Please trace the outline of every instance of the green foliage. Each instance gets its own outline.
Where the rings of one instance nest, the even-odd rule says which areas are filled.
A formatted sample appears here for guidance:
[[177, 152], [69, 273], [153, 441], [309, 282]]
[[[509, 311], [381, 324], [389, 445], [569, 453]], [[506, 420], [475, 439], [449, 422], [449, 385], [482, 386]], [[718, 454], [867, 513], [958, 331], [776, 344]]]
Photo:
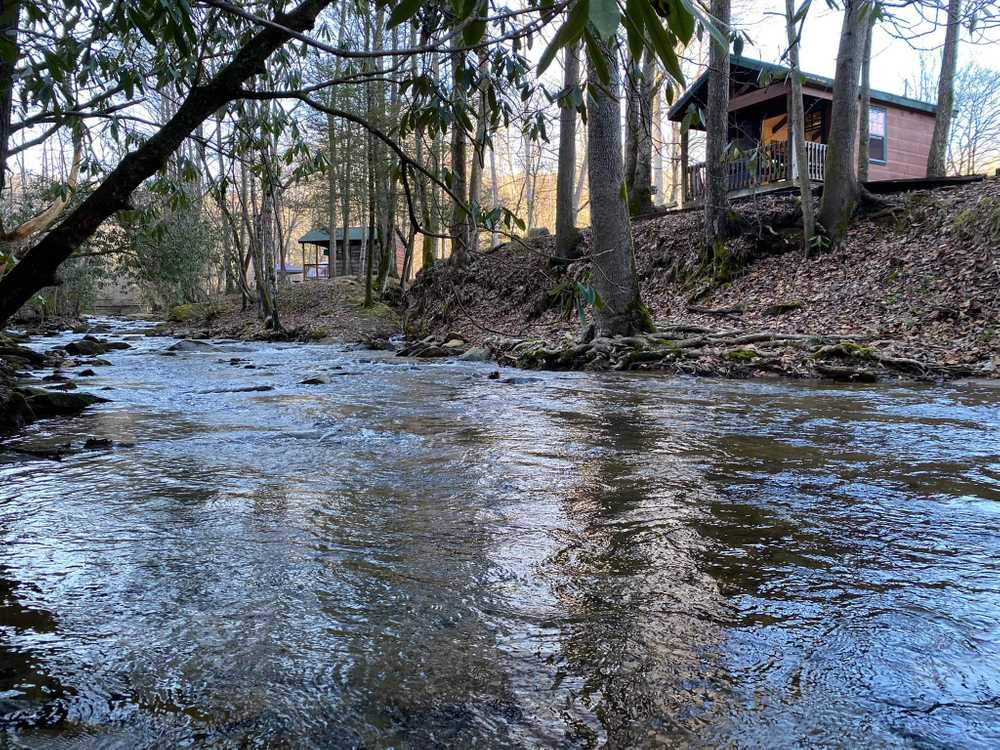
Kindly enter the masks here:
[[696, 16], [703, 15], [686, 0], [671, 0], [655, 3], [650, 0], [627, 0], [623, 15], [616, 0], [574, 0], [565, 19], [541, 57], [538, 66], [539, 75], [546, 70], [560, 50], [583, 40], [589, 59], [603, 82], [608, 82], [610, 74], [600, 42], [613, 39], [620, 26], [624, 26], [633, 55], [638, 57], [641, 49], [645, 48], [657, 56], [666, 71], [678, 86], [683, 87], [684, 77], [675, 51], [678, 41], [686, 45], [693, 36]]

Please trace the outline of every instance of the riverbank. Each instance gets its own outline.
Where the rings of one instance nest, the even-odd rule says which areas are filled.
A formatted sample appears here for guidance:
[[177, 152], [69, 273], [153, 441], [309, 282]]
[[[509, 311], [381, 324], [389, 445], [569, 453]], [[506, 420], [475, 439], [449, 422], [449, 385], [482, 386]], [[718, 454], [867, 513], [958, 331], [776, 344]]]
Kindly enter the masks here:
[[244, 310], [239, 294], [230, 295], [202, 304], [182, 305], [171, 310], [167, 322], [159, 329], [165, 334], [185, 338], [234, 338], [246, 340], [326, 341], [330, 342], [378, 344], [401, 332], [401, 319], [397, 310], [400, 296], [398, 283], [393, 281], [384, 301], [377, 301], [370, 307], [364, 307], [364, 283], [357, 277], [338, 277], [280, 285], [278, 304], [283, 331], [277, 333], [265, 328], [252, 307]]
[[[634, 223], [636, 264], [643, 298], [658, 329], [653, 335], [613, 341], [582, 341], [577, 289], [590, 285], [590, 264], [585, 258], [562, 269], [552, 268], [553, 238], [544, 238], [527, 247], [510, 244], [473, 258], [466, 269], [441, 266], [421, 276], [406, 298], [405, 321], [408, 334], [417, 342], [407, 353], [440, 355], [450, 342], [487, 348], [502, 364], [563, 369], [637, 369], [735, 377], [778, 375], [870, 382], [890, 378], [1000, 377], [1000, 181], [992, 179], [959, 187], [885, 196], [886, 207], [857, 220], [839, 250], [803, 259], [794, 233], [795, 198], [765, 197], [733, 206], [741, 232], [728, 246], [732, 262], [717, 283], [706, 286], [701, 275], [691, 273], [702, 234], [702, 217], [697, 211], [660, 214]], [[589, 232], [584, 232], [581, 250], [588, 252]]]

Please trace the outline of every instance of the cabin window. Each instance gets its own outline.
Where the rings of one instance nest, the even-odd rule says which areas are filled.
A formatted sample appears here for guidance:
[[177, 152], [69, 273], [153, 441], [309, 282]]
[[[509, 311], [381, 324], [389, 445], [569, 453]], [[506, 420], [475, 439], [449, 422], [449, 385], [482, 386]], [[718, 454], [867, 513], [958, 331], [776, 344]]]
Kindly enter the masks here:
[[870, 107], [869, 114], [869, 161], [877, 163], [885, 163], [887, 159], [886, 132], [886, 109], [879, 107]]

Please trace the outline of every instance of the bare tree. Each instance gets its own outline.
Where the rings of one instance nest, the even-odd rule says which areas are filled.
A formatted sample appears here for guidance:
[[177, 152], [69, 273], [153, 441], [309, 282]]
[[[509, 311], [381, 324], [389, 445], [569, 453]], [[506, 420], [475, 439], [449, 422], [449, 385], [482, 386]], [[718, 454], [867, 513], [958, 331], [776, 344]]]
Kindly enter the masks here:
[[948, 149], [949, 170], [954, 174], [976, 174], [1000, 162], [1000, 72], [970, 62], [957, 75], [955, 81], [954, 113]]

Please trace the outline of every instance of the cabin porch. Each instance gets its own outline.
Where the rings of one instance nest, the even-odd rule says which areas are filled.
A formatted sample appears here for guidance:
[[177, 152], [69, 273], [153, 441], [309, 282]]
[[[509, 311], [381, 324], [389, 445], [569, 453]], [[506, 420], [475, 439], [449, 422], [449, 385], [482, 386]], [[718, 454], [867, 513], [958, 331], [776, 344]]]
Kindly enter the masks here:
[[[742, 152], [727, 162], [728, 191], [733, 198], [791, 187], [797, 183], [800, 172], [794, 152], [788, 141], [773, 141]], [[687, 166], [684, 171], [683, 188], [684, 204], [700, 203], [705, 193], [706, 165], [704, 161]], [[823, 183], [827, 144], [806, 141], [806, 172], [812, 182]]]

